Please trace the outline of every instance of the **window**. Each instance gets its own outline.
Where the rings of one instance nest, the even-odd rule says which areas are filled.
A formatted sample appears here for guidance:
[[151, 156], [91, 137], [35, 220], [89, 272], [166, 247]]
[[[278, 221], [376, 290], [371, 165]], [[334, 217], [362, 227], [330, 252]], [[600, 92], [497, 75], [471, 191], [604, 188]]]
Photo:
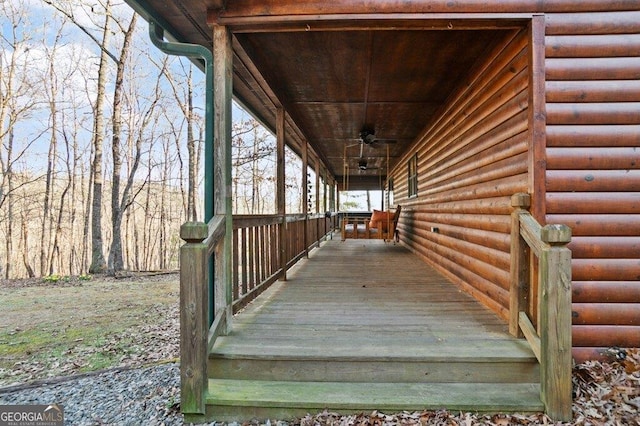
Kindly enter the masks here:
[[417, 167], [417, 154], [416, 154], [410, 158], [408, 162], [408, 197], [416, 197], [417, 195], [418, 174]]

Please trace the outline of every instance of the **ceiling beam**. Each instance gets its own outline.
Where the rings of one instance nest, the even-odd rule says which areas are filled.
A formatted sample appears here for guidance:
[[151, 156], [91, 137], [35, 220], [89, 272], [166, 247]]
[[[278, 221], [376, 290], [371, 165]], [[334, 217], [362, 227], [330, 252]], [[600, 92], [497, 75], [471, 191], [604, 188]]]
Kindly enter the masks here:
[[393, 30], [485, 30], [522, 28], [523, 22], [531, 19], [532, 14], [528, 13], [503, 15], [493, 14], [435, 14], [431, 13], [419, 14], [355, 14], [310, 16], [302, 15], [227, 17], [216, 12], [209, 11], [207, 19], [209, 25], [219, 24], [229, 26], [235, 33], [286, 32], [320, 31]]
[[[579, 1], [571, 0], [505, 0], [490, 2], [482, 2], [475, 0], [460, 0], [456, 1], [446, 0], [387, 0], [383, 1], [343, 0], [309, 0], [305, 1], [293, 0], [229, 0], [221, 15], [228, 18], [235, 17], [261, 16], [304, 15], [322, 16], [327, 15], [364, 13], [383, 14], [406, 13], [416, 14], [435, 13], [516, 13], [539, 12], [587, 12], [602, 6], [602, 0], [583, 0]], [[627, 10], [629, 6], [626, 1], [610, 1], [608, 7], [612, 10]]]

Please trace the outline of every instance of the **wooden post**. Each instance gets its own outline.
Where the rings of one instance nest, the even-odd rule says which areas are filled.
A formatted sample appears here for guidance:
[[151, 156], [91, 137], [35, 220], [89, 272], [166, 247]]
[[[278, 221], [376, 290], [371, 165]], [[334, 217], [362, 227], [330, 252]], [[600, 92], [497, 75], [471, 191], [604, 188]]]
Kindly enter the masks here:
[[308, 143], [306, 139], [302, 145], [302, 175], [303, 201], [302, 205], [304, 218], [303, 232], [304, 236], [303, 235], [305, 257], [309, 257], [308, 230], [308, 171]]
[[[315, 166], [315, 208], [316, 218], [320, 211], [320, 162], [321, 161], [317, 160]], [[320, 234], [321, 236], [320, 227], [320, 220], [316, 219], [316, 246], [319, 247], [320, 245]]]
[[328, 172], [325, 168], [324, 170], [323, 177], [323, 210], [322, 214], [329, 210], [328, 203], [328, 182], [327, 184], [328, 178]]
[[182, 225], [180, 231], [181, 238], [186, 242], [180, 249], [180, 360], [181, 388], [181, 411], [186, 414], [205, 414], [207, 382], [207, 359], [208, 355], [207, 340], [209, 327], [208, 320], [208, 309], [209, 289], [207, 281], [207, 248], [203, 241], [207, 236], [208, 232], [207, 224], [200, 222], [189, 222]]
[[279, 243], [280, 267], [282, 271], [281, 279], [286, 281], [287, 263], [287, 236], [286, 231], [285, 182], [285, 110], [281, 107], [277, 109], [276, 126], [277, 152], [276, 196], [277, 212], [280, 218]]
[[532, 196], [531, 215], [540, 223], [544, 223], [546, 208], [545, 198], [546, 192], [546, 118], [545, 85], [545, 15], [537, 15], [532, 17], [529, 28], [529, 78], [528, 91], [529, 97], [528, 114], [529, 142], [528, 191]]
[[511, 205], [513, 209], [511, 216], [511, 263], [510, 270], [511, 274], [510, 297], [509, 326], [509, 330], [511, 334], [517, 337], [522, 337], [522, 333], [518, 324], [519, 320], [519, 312], [526, 309], [529, 290], [529, 251], [528, 246], [521, 236], [520, 229], [520, 216], [530, 205], [530, 198], [529, 194], [523, 193], [513, 194], [511, 201]]
[[566, 246], [571, 240], [571, 229], [564, 225], [547, 225], [542, 228], [541, 235], [541, 240], [550, 246], [542, 251], [539, 261], [539, 287], [541, 343], [541, 388], [542, 399], [545, 405], [547, 414], [555, 420], [568, 421], [572, 420], [572, 383], [571, 379], [572, 369], [571, 351], [572, 347], [571, 332], [571, 252]]
[[225, 235], [223, 241], [215, 247], [214, 318], [226, 309], [225, 327], [221, 332], [226, 335], [231, 325], [232, 313], [232, 278], [231, 274], [232, 266], [232, 235], [233, 231], [231, 201], [231, 133], [232, 69], [232, 61], [231, 34], [226, 26], [213, 26], [214, 90], [214, 206], [215, 215], [225, 215]]

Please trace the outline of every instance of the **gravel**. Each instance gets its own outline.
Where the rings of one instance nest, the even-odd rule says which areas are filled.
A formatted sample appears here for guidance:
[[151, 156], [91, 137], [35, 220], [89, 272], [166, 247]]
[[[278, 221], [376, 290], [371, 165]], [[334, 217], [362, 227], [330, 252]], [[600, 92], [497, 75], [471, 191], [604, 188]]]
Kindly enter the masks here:
[[[66, 425], [141, 425], [147, 426], [164, 425], [183, 425], [183, 418], [179, 411], [179, 365], [173, 362], [138, 368], [123, 367], [82, 376], [60, 378], [7, 388], [0, 388], [0, 405], [37, 404], [61, 404], [64, 409]], [[574, 421], [570, 425], [587, 426], [640, 425], [640, 349], [628, 350], [620, 361], [609, 363], [592, 361], [576, 366], [573, 376], [575, 398], [573, 403]], [[353, 425], [357, 426], [410, 425], [466, 425], [481, 426], [530, 425], [566, 425], [570, 423], [555, 423], [542, 413], [523, 415], [452, 413], [445, 410], [389, 414], [377, 412], [343, 416], [326, 411], [298, 419], [291, 424], [303, 426]], [[268, 420], [262, 425], [271, 426], [290, 426], [286, 421]], [[223, 426], [226, 424], [213, 422], [208, 426]], [[251, 422], [241, 426], [257, 425], [261, 423]], [[240, 426], [237, 422], [227, 426]]]
[[66, 379], [60, 382], [10, 390], [10, 388], [0, 389], [0, 405], [39, 404], [59, 403], [64, 407], [65, 425], [183, 425], [183, 419], [179, 411], [179, 365], [174, 363], [134, 369], [117, 369], [101, 373]]

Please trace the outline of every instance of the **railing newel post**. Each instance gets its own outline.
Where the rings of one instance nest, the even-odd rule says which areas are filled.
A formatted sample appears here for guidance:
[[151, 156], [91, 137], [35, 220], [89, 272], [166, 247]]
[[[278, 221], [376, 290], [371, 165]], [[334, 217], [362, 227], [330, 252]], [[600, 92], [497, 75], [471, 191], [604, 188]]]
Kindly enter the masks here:
[[[571, 421], [572, 414], [571, 301], [571, 252], [567, 245], [571, 240], [571, 229], [565, 225], [551, 225], [541, 226], [526, 209], [530, 204], [530, 196], [526, 194], [514, 194], [511, 199], [513, 210], [511, 218], [511, 275], [509, 331], [517, 337], [525, 336], [540, 364], [541, 399], [545, 406], [546, 413], [555, 420]], [[538, 288], [537, 301], [538, 321], [536, 330], [529, 318], [530, 313], [526, 312], [527, 298], [530, 291], [530, 265], [529, 252], [536, 254], [538, 264]]]
[[208, 236], [208, 225], [201, 222], [187, 222], [180, 227], [180, 236], [186, 242], [180, 249], [180, 349], [181, 399], [181, 409], [183, 413], [196, 414], [205, 414], [206, 404], [207, 374], [207, 342], [209, 326], [208, 319], [208, 311], [209, 289], [207, 280], [208, 272], [207, 245], [203, 242]]
[[568, 421], [572, 419], [572, 387], [571, 372], [572, 360], [571, 351], [572, 347], [571, 332], [571, 251], [566, 246], [571, 240], [571, 229], [564, 225], [545, 225], [541, 231], [541, 240], [549, 246], [543, 250], [540, 259], [540, 275], [539, 279], [540, 295], [540, 307], [541, 351], [542, 360], [541, 365], [541, 374], [542, 398], [549, 416], [558, 420]]

